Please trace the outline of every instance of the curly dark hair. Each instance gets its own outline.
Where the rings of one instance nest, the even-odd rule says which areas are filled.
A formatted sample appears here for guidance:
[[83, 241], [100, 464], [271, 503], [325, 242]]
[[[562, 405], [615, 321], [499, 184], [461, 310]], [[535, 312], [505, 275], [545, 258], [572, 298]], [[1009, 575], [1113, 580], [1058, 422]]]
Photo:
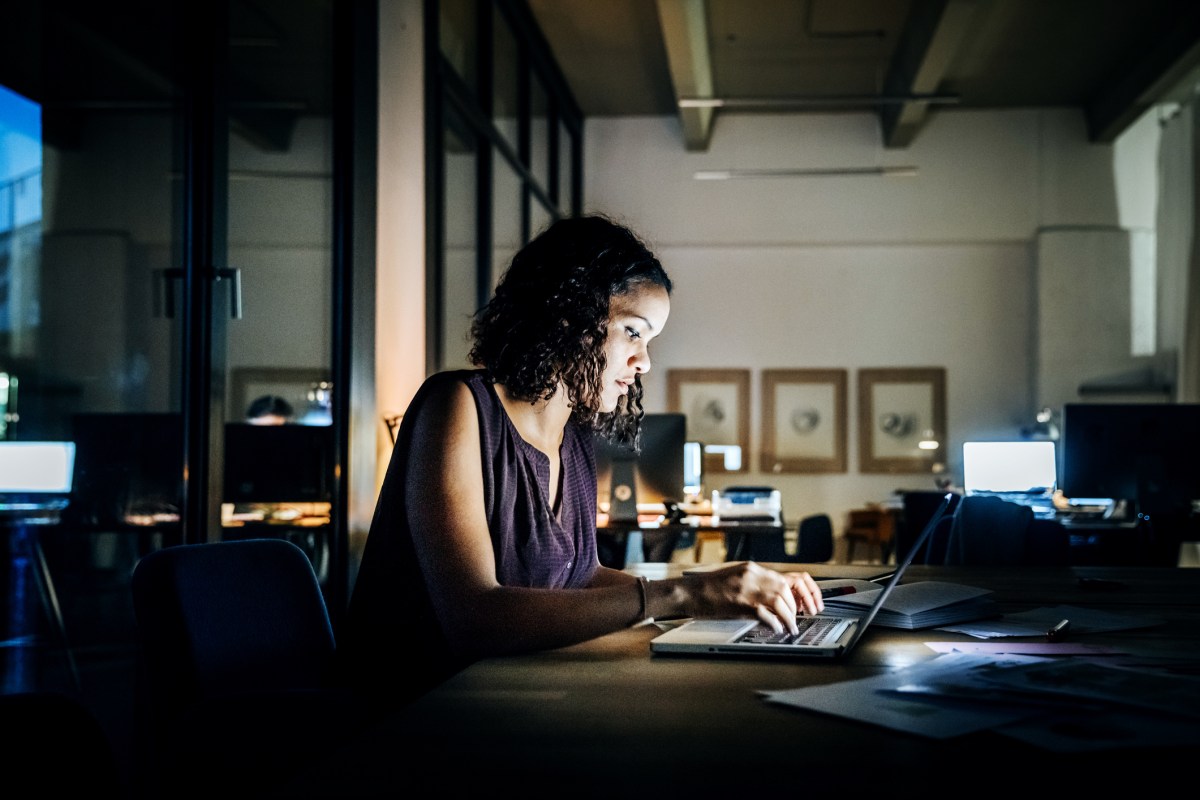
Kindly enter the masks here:
[[476, 314], [472, 324], [471, 363], [486, 370], [491, 380], [504, 385], [512, 396], [531, 403], [552, 397], [562, 384], [573, 408], [572, 420], [613, 440], [638, 446], [640, 422], [643, 415], [641, 380], [636, 380], [611, 414], [596, 410], [606, 360], [604, 354], [611, 299], [651, 284], [672, 292], [672, 283], [659, 261], [634, 232], [602, 215], [593, 214], [556, 220], [514, 256], [489, 303]]

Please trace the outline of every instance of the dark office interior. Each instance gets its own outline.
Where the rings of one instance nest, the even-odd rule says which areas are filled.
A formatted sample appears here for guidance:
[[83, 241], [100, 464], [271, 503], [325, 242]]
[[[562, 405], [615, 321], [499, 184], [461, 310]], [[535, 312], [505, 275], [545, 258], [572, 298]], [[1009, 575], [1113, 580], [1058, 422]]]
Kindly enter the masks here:
[[[301, 713], [262, 695], [235, 701], [174, 742], [157, 740], [146, 649], [130, 581], [139, 562], [177, 548], [220, 542], [287, 541], [297, 552], [259, 552], [272, 569], [225, 572], [230, 597], [253, 584], [258, 609], [326, 616], [330, 635], [297, 645], [290, 672], [264, 676], [262, 690], [304, 685], [305, 656], [334, 646], [403, 406], [425, 375], [466, 365], [465, 330], [513, 252], [554, 219], [617, 204], [616, 188], [672, 147], [675, 187], [654, 200], [655, 174], [630, 189], [630, 216], [651, 207], [653, 229], [681, 275], [679, 297], [700, 307], [663, 346], [647, 397], [654, 424], [670, 420], [669, 449], [702, 461], [641, 456], [642, 496], [617, 507], [614, 485], [637, 469], [628, 452], [602, 456], [600, 561], [653, 578], [728, 559], [816, 564], [815, 577], [871, 577], [903, 560], [931, 502], [963, 488], [966, 441], [1054, 442], [1054, 486], [979, 487], [1016, 503], [1024, 536], [1053, 535], [1062, 547], [983, 569], [1002, 603], [1099, 606], [1148, 614], [1166, 600], [1168, 625], [1149, 634], [1156, 656], [1182, 630], [1173, 675], [1195, 675], [1200, 534], [1200, 310], [1194, 297], [1200, 259], [1158, 232], [1157, 256], [1141, 223], [1094, 225], [1117, 201], [1086, 203], [1061, 185], [1139, 146], [1120, 135], [1156, 113], [1158, 129], [1191, 113], [1200, 51], [1200, 10], [1185, 2], [1040, 3], [792, 0], [620, 0], [601, 9], [586, 0], [227, 0], [34, 1], [7, 7], [0, 59], [0, 461], [21, 457], [8, 444], [71, 443], [63, 485], [41, 485], [19, 460], [0, 464], [4, 542], [3, 724], [30, 733], [1, 763], [26, 786], [123, 798], [186, 796], [380, 796], [438, 789], [435, 773], [453, 770], [456, 735], [480, 771], [461, 785], [485, 789], [484, 772], [506, 770], [498, 784], [539, 777], [520, 749], [548, 748], [546, 776], [613, 789], [619, 772], [666, 791], [649, 755], [622, 745], [621, 727], [584, 723], [610, 711], [594, 659], [622, 677], [621, 711], [683, 768], [700, 769], [714, 754], [695, 742], [720, 730], [691, 707], [709, 692], [732, 724], [754, 725], [769, 757], [785, 759], [790, 720], [819, 737], [822, 718], [733, 706], [733, 688], [788, 689], [798, 673], [677, 662], [658, 678], [643, 640], [494, 664], [415, 707], [381, 737], [345, 743], [331, 734], [378, 724], [368, 711], [323, 694]], [[918, 233], [839, 241], [842, 231], [796, 231], [772, 194], [793, 175], [725, 175], [766, 187], [752, 225], [715, 244], [696, 231], [721, 225], [671, 208], [710, 183], [693, 172], [729, 169], [727, 135], [782, 118], [830, 125], [830, 150], [862, 146], [890, 165], [921, 162], [922, 175], [954, 172], [936, 125], [957, 111], [1016, 118], [986, 143], [1021, 139], [1011, 170], [1038, 210], [1028, 239], [1009, 236], [1018, 203], [980, 201], [977, 229], [957, 240], [948, 221]], [[676, 368], [729, 389], [708, 359], [749, 380], [739, 465], [699, 441], [693, 407], [670, 407]], [[773, 315], [795, 326], [799, 282], [770, 295], [778, 264], [750, 276], [741, 257], [799, 251], [832, 264], [812, 280], [847, 283], [835, 326], [789, 328], [765, 343], [752, 327]], [[862, 408], [933, 369], [940, 376], [928, 420], [904, 434], [919, 451], [898, 452]], [[1159, 740], [1069, 756], [1092, 768], [1116, 751], [1177, 771], [1181, 748]], [[973, 568], [969, 555], [948, 556], [949, 518], [913, 563], [913, 579], [938, 580], [938, 567]], [[1147, 346], [1140, 265], [1171, 257], [1185, 266], [1158, 281], [1157, 338]], [[868, 731], [890, 769], [929, 755], [927, 740]], [[737, 534], [709, 521], [720, 496], [766, 503]], [[865, 657], [891, 669], [920, 660], [918, 642], [881, 637]], [[237, 786], [207, 784], [200, 773], [234, 748], [251, 755], [229, 767]], [[830, 189], [831, 203], [874, 210], [891, 191]], [[1104, 273], [1091, 300], [1071, 282], [1092, 258], [1124, 270]], [[945, 752], [984, 770], [978, 739], [951, 739]], [[834, 427], [783, 407], [798, 397], [834, 413]], [[1032, 736], [1002, 752], [1046, 760], [1048, 746]], [[819, 179], [855, 181], [861, 166], [815, 166]], [[952, 252], [910, 287], [915, 264], [938, 247]], [[830, 360], [792, 355], [790, 340], [820, 341]], [[273, 397], [281, 424], [258, 424], [248, 409]], [[754, 300], [732, 302], [715, 276], [749, 285]], [[858, 281], [874, 258], [896, 269], [873, 285]], [[271, 722], [234, 731], [213, 722], [255, 714]], [[829, 436], [829, 452], [802, 450], [811, 425]], [[948, 264], [959, 257], [988, 275], [973, 284]], [[994, 315], [960, 301], [997, 290]], [[266, 637], [284, 628], [247, 619], [242, 634]], [[855, 742], [858, 729], [840, 720], [831, 742]], [[678, 785], [693, 790], [737, 784], [691, 778]], [[162, 573], [146, 576], [140, 602], [161, 588]], [[865, 143], [839, 144], [837, 131], [862, 130]], [[668, 131], [638, 152], [645, 125]], [[855, 354], [863, 338], [896, 348]], [[715, 340], [754, 354], [737, 363]], [[409, 747], [392, 772], [389, 748]], [[1022, 598], [1024, 569], [1039, 592]], [[1177, 225], [1160, 198], [1156, 219]], [[1019, 299], [1000, 291], [1017, 274]], [[585, 701], [566, 704], [578, 678]], [[1001, 181], [1008, 164], [980, 170]]]

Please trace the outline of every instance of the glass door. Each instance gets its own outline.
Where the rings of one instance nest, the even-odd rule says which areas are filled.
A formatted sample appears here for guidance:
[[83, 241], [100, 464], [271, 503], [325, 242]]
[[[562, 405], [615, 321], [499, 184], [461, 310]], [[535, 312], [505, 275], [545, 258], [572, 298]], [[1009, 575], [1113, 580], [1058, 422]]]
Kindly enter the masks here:
[[[127, 580], [138, 557], [159, 546], [265, 534], [292, 538], [308, 550], [322, 574], [328, 569], [328, 529], [336, 470], [330, 434], [333, 216], [332, 145], [333, 5], [322, 0], [236, 0], [204, 2], [46, 0], [5, 9], [5, 46], [0, 48], [0, 442], [67, 441], [75, 444], [73, 483], [66, 508], [36, 535], [54, 584], [48, 601], [12, 565], [29, 565], [29, 535], [9, 547], [4, 583], [6, 624], [19, 617], [26, 629], [0, 631], [4, 643], [33, 641], [41, 621], [58, 616], [73, 655], [134, 641]], [[291, 407], [286, 422], [265, 445], [241, 435], [254, 399], [277, 395]], [[25, 648], [4, 648], [5, 677], [26, 675]], [[264, 466], [265, 453], [290, 453]]]
[[223, 363], [223, 445], [220, 518], [223, 538], [267, 536], [288, 538], [309, 553], [321, 579], [329, 577], [334, 442], [332, 421], [333, 243], [333, 9], [330, 3], [311, 0], [257, 0], [253, 3], [229, 2], [228, 70], [225, 78], [229, 109], [224, 135], [228, 158], [226, 188], [228, 215], [227, 253], [212, 316], [214, 350], [226, 343], [225, 353], [214, 353], [213, 364]]
[[[197, 202], [194, 170], [211, 159], [191, 129], [198, 108], [211, 118], [211, 91], [195, 92], [196, 64], [189, 64], [188, 32], [197, 30], [186, 5], [129, 1], [102, 4], [58, 0], [9, 6], [5, 12], [5, 46], [0, 49], [0, 361], [3, 404], [2, 442], [61, 441], [75, 444], [68, 503], [50, 522], [6, 537], [5, 641], [19, 645], [4, 649], [6, 686], [17, 689], [57, 658], [36, 645], [46, 627], [61, 634], [49, 641], [76, 655], [133, 638], [126, 583], [134, 561], [150, 548], [183, 541], [188, 527], [202, 529], [203, 520], [188, 518], [188, 439], [190, 323], [198, 314], [195, 252], [186, 242], [209, 225], [196, 222], [212, 215], [212, 203]], [[41, 560], [47, 566], [35, 591], [26, 571]]]

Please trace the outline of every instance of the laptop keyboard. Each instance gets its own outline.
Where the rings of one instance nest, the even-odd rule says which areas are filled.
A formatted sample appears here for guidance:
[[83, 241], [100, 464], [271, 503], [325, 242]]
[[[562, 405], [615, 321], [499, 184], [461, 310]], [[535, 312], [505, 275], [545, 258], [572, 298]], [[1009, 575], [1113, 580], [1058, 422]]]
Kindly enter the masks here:
[[820, 618], [802, 617], [797, 619], [798, 633], [792, 634], [786, 630], [781, 633], [777, 633], [767, 625], [761, 623], [738, 639], [739, 642], [771, 644], [810, 644], [818, 641], [836, 625], [839, 620], [832, 618]]

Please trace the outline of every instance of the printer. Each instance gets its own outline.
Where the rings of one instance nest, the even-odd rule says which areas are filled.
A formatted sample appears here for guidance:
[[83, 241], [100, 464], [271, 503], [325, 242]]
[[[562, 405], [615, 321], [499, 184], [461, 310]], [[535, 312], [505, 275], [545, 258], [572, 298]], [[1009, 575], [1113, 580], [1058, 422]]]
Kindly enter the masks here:
[[773, 524], [782, 524], [781, 494], [779, 490], [764, 486], [734, 486], [712, 491], [712, 514], [716, 523], [725, 522], [749, 522]]

